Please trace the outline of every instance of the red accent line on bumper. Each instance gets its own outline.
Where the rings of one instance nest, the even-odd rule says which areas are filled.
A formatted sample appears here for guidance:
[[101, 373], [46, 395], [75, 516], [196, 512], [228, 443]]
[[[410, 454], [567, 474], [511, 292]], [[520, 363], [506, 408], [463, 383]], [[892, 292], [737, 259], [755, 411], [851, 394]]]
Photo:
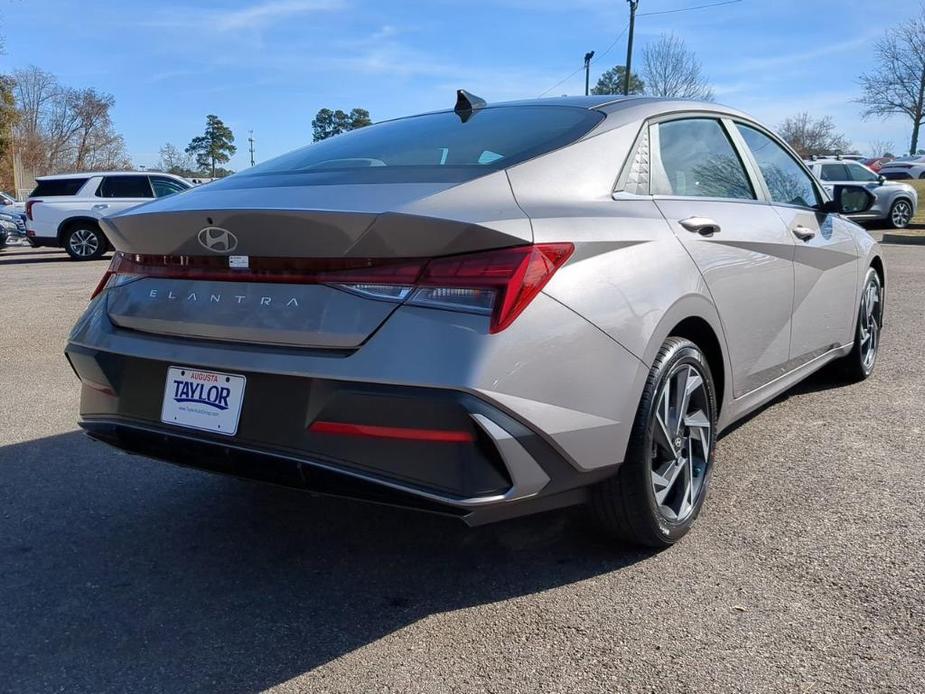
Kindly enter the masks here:
[[310, 425], [309, 432], [318, 433], [377, 438], [450, 443], [469, 443], [475, 440], [474, 434], [466, 431], [439, 430], [368, 425], [325, 421], [316, 421]]

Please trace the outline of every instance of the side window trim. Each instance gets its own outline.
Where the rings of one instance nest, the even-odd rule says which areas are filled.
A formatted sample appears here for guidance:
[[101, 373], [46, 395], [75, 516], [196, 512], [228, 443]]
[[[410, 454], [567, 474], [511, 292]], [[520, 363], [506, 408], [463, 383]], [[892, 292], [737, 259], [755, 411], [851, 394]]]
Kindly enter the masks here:
[[722, 125], [736, 148], [743, 163], [759, 200], [767, 204], [773, 204], [772, 196], [756, 159], [736, 126], [736, 121], [728, 117], [722, 117]]
[[[763, 188], [756, 186], [756, 180], [750, 167], [743, 158], [743, 151], [737, 145], [736, 140], [729, 135], [729, 129], [725, 123], [726, 117], [721, 113], [698, 111], [664, 114], [649, 119], [646, 126], [649, 130], [649, 192], [651, 197], [656, 200], [661, 199], [732, 202], [745, 204], [766, 203], [768, 198], [764, 192]], [[660, 140], [658, 125], [685, 120], [711, 120], [717, 123], [729, 140], [730, 145], [738, 159], [752, 188], [754, 199], [702, 196], [689, 196], [662, 194], [653, 194], [651, 186], [652, 182], [651, 174], [653, 153], [659, 150]]]
[[[783, 150], [807, 175], [821, 205], [830, 199], [824, 188], [808, 166], [797, 156], [791, 150], [780, 138], [757, 123], [741, 118], [729, 118], [730, 124], [745, 126], [761, 133], [780, 146]], [[765, 180], [750, 149], [745, 142], [740, 133], [738, 133], [751, 160], [755, 162], [756, 169], [761, 179], [763, 187], [767, 192], [769, 204], [797, 209], [818, 211], [819, 206], [809, 207], [781, 202], [774, 202], [771, 196]]]

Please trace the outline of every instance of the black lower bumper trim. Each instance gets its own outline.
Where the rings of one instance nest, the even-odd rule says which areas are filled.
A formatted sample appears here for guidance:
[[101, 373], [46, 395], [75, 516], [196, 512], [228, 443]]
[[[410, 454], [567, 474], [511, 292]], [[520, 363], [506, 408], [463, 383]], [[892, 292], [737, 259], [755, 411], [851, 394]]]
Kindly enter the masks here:
[[129, 452], [184, 466], [288, 487], [315, 493], [342, 497], [458, 517], [467, 516], [468, 510], [437, 502], [347, 473], [336, 472], [327, 467], [269, 452], [257, 451], [181, 436], [121, 422], [84, 419], [79, 424], [93, 438]]

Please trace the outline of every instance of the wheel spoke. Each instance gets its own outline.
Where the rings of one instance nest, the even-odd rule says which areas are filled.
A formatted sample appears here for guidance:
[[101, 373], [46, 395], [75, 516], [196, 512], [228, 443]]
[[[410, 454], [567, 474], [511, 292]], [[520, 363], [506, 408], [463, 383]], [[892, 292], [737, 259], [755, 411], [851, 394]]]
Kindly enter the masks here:
[[686, 468], [685, 461], [682, 457], [670, 462], [670, 466], [660, 474], [656, 472], [652, 472], [652, 479], [657, 503], [663, 505], [666, 498], [675, 486], [675, 484]]
[[693, 506], [693, 472], [692, 462], [689, 457], [683, 466], [684, 472], [684, 488], [681, 496], [681, 500], [677, 514], [678, 518], [683, 518], [687, 516]]
[[688, 398], [687, 389], [687, 385], [689, 380], [690, 366], [679, 370], [674, 377], [674, 385], [672, 395], [673, 417], [669, 422], [669, 431], [673, 436], [677, 436], [680, 430], [681, 422]]
[[704, 381], [700, 376], [692, 367], [688, 367], [682, 399], [679, 409], [679, 416], [684, 424], [688, 424], [684, 420], [689, 407], [692, 394], [702, 387]]
[[657, 426], [655, 427], [654, 436], [656, 443], [660, 446], [673, 458], [677, 458], [679, 453], [675, 447], [673, 439], [668, 429], [660, 411], [656, 415]]

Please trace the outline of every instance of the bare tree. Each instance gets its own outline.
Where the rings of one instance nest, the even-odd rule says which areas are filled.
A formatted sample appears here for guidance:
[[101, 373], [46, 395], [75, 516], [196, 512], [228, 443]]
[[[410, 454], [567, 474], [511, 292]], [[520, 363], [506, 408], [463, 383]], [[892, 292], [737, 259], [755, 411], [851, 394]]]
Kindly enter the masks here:
[[912, 121], [912, 133], [909, 154], [917, 152], [920, 128], [925, 120], [925, 6], [918, 15], [889, 30], [875, 45], [877, 68], [859, 78], [864, 93], [858, 101], [866, 107], [862, 116], [886, 118], [895, 115], [905, 116]]
[[184, 152], [171, 143], [167, 142], [160, 150], [160, 159], [156, 166], [157, 169], [177, 175], [189, 177], [197, 174], [194, 159], [191, 155]]
[[14, 72], [16, 101], [21, 116], [14, 134], [24, 164], [35, 173], [53, 173], [78, 170], [122, 169], [130, 167], [123, 139], [115, 131], [110, 114], [115, 102], [113, 96], [90, 89], [74, 89], [60, 85], [54, 76], [35, 66]]
[[877, 140], [872, 140], [867, 147], [871, 157], [881, 157], [894, 156], [893, 153], [895, 149], [893, 141]]
[[786, 119], [778, 128], [778, 134], [803, 158], [819, 155], [847, 152], [851, 146], [850, 140], [843, 134], [839, 133], [830, 115], [814, 119], [809, 113], [803, 112]]
[[662, 34], [657, 40], [647, 45], [643, 53], [642, 77], [645, 84], [646, 95], [696, 99], [712, 101], [714, 97], [713, 91], [702, 71], [701, 65], [695, 54], [689, 49], [681, 38], [674, 34]]

